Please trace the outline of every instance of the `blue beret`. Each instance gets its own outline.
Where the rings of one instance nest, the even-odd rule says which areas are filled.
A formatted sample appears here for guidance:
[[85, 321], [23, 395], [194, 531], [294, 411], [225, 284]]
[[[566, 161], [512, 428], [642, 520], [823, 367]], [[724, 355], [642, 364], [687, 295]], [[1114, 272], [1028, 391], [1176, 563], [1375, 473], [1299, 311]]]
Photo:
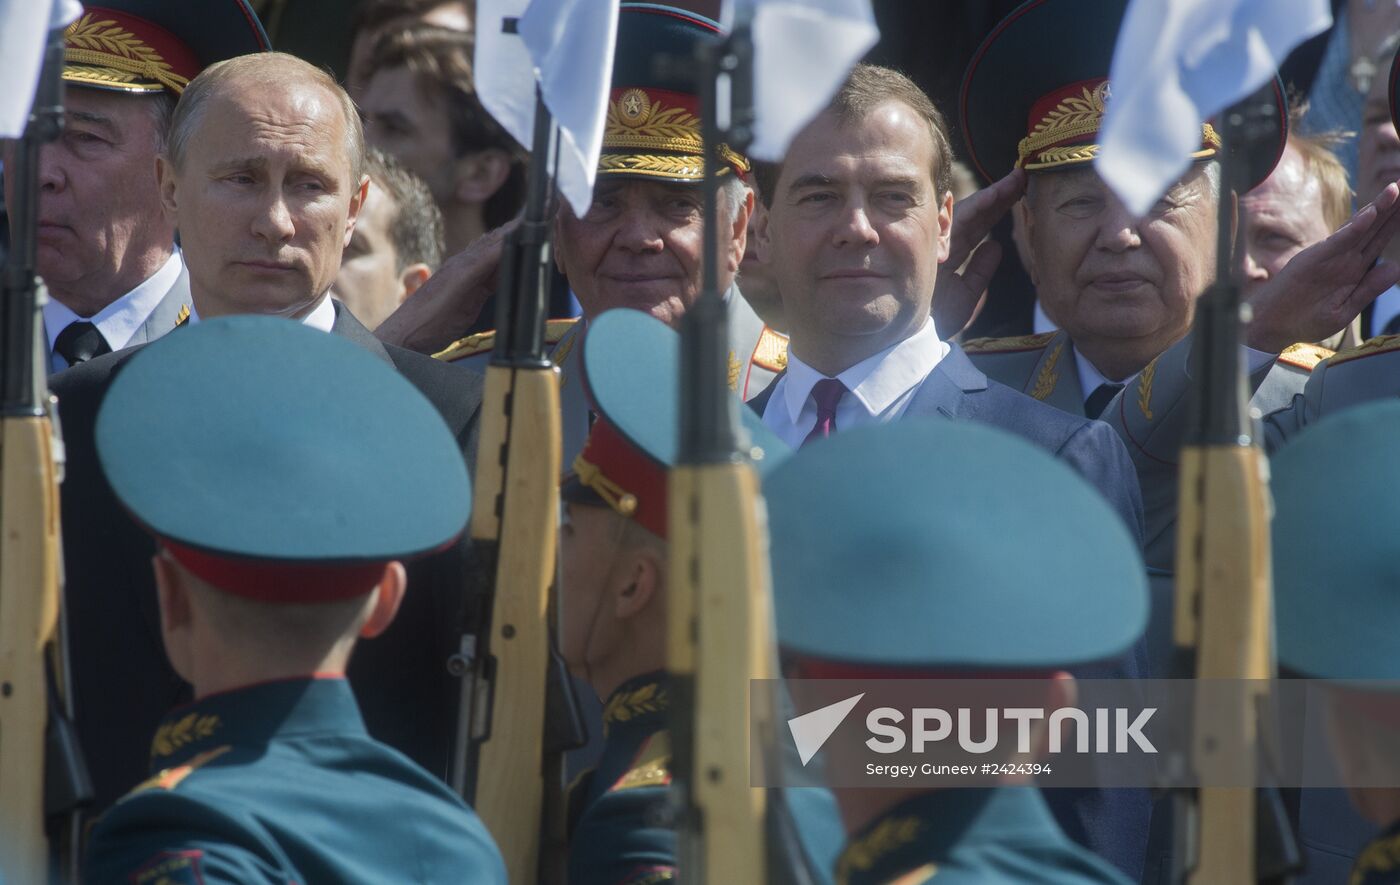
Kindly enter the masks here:
[[891, 424], [852, 429], [803, 448], [766, 478], [777, 628], [785, 653], [823, 661], [914, 670], [1023, 670], [1057, 668], [1112, 658], [1127, 650], [1144, 630], [1149, 606], [1145, 568], [1134, 539], [1101, 495], [1064, 464], [1019, 438], [985, 426], [942, 420], [909, 419]]
[[98, 457], [113, 489], [137, 521], [166, 543], [217, 560], [308, 567], [381, 563], [439, 550], [459, 536], [469, 515], [470, 487], [465, 464], [455, 439], [434, 407], [387, 363], [345, 339], [280, 318], [235, 315], [178, 329], [134, 355], [116, 375], [96, 417]]
[[1272, 461], [1272, 487], [1276, 510], [1273, 522], [1273, 550], [1278, 656], [1285, 666], [1310, 677], [1353, 680], [1400, 680], [1400, 558], [1397, 554], [1397, 528], [1400, 524], [1400, 462], [1393, 456], [1400, 436], [1400, 402], [1389, 400], [1349, 409], [1312, 426], [1282, 449]]

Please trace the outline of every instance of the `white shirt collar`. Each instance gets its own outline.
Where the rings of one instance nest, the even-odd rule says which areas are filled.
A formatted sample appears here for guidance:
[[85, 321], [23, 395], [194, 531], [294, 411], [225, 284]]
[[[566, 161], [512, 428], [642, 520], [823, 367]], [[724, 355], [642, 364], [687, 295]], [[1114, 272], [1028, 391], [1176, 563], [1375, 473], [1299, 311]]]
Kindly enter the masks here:
[[[933, 321], [930, 317], [916, 333], [850, 367], [836, 376], [870, 416], [882, 415], [925, 379], [950, 350], [949, 346], [939, 338]], [[797, 422], [815, 384], [826, 376], [806, 364], [794, 352], [790, 351], [783, 393], [786, 408], [791, 422]]]
[[1033, 321], [1032, 330], [1034, 334], [1041, 334], [1047, 332], [1058, 330], [1058, 325], [1047, 316], [1041, 303], [1038, 299], [1034, 302]]
[[66, 306], [51, 298], [44, 304], [43, 313], [50, 354], [59, 334], [72, 323], [83, 320], [94, 323], [113, 351], [127, 347], [137, 331], [175, 284], [183, 270], [182, 256], [178, 246], [164, 264], [153, 274], [136, 287], [90, 317], [81, 317]]
[[[301, 319], [302, 323], [310, 327], [327, 332], [331, 332], [335, 319], [335, 307], [328, 291], [310, 312]], [[195, 308], [191, 305], [190, 314], [188, 322], [192, 324], [201, 321]]]
[[1107, 383], [1121, 383], [1119, 382], [1112, 382], [1095, 367], [1078, 349], [1074, 347], [1074, 353], [1081, 390], [1081, 401], [1087, 401], [1090, 395], [1101, 385]]

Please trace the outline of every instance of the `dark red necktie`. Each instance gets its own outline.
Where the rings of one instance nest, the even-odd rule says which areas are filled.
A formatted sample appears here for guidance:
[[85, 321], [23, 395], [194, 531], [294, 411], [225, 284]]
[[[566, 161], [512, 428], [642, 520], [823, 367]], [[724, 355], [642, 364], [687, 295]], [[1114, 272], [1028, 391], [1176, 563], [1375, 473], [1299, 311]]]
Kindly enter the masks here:
[[836, 430], [836, 409], [847, 389], [839, 379], [825, 378], [816, 383], [812, 389], [811, 396], [817, 408], [817, 418], [815, 426], [803, 441], [803, 447], [815, 440], [827, 438]]

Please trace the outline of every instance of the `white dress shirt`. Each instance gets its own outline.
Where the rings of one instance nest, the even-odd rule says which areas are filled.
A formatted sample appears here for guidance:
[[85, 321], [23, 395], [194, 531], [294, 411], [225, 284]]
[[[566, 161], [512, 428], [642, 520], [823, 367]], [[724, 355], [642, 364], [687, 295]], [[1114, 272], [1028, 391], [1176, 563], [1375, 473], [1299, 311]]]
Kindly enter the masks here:
[[[940, 340], [931, 317], [915, 334], [860, 362], [836, 376], [848, 389], [836, 408], [835, 425], [838, 430], [895, 420], [902, 415], [919, 386], [950, 351], [949, 345]], [[779, 379], [762, 415], [764, 424], [793, 448], [798, 448], [816, 425], [817, 411], [811, 396], [814, 385], [826, 376], [804, 363], [794, 350], [790, 350], [786, 373]]]
[[53, 350], [59, 334], [73, 322], [86, 321], [94, 324], [112, 350], [118, 350], [127, 346], [137, 331], [146, 321], [179, 278], [183, 270], [182, 256], [178, 246], [168, 260], [150, 277], [91, 317], [81, 317], [66, 306], [51, 298], [43, 305], [43, 316], [50, 357], [50, 371], [55, 372], [68, 368], [68, 362]]
[[[331, 331], [335, 318], [335, 310], [333, 302], [328, 291], [306, 316], [301, 319], [302, 323], [310, 327], [327, 332]], [[191, 325], [200, 321], [196, 309], [191, 305], [188, 321]]]

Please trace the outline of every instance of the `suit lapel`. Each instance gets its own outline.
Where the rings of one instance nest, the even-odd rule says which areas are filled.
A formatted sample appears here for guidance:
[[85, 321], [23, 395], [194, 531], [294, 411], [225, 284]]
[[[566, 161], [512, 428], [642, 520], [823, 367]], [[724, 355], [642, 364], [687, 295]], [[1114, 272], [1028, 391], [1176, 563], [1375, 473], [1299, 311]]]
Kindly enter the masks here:
[[916, 391], [905, 412], [905, 416], [940, 416], [948, 418], [963, 418], [969, 416], [972, 408], [970, 396], [987, 389], [988, 381], [984, 373], [977, 369], [956, 343], [950, 343], [950, 352], [944, 357]]
[[365, 327], [353, 315], [341, 302], [332, 299], [335, 312], [335, 319], [331, 329], [332, 333], [345, 338], [362, 347], [392, 366], [393, 362], [383, 344]]

